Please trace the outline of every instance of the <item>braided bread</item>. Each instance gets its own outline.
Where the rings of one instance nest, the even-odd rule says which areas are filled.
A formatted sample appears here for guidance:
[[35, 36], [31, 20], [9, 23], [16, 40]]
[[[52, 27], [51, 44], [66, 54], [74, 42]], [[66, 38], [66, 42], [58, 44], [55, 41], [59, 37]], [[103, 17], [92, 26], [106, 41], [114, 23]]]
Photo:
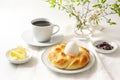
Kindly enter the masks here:
[[65, 54], [64, 51], [66, 44], [67, 43], [61, 43], [63, 44], [53, 46], [50, 50], [48, 54], [48, 58], [51, 63], [58, 68], [62, 69], [71, 70], [78, 69], [82, 68], [88, 64], [90, 60], [89, 51], [85, 48], [80, 46], [79, 48], [79, 52], [77, 56], [76, 56], [72, 54], [68, 54], [70, 55]]

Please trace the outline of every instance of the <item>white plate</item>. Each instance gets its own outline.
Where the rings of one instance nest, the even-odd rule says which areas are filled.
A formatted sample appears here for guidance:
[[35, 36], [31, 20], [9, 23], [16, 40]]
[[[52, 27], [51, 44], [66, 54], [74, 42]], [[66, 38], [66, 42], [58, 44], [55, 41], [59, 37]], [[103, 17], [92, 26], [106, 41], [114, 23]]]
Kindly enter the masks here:
[[61, 73], [70, 74], [82, 72], [87, 70], [91, 68], [95, 62], [95, 57], [93, 53], [90, 53], [90, 62], [87, 64], [89, 65], [87, 65], [83, 68], [75, 70], [66, 70], [60, 69], [52, 65], [50, 61], [48, 59], [48, 53], [49, 49], [48, 49], [42, 54], [41, 58], [43, 63], [50, 69], [56, 72]]
[[32, 55], [28, 49], [27, 52], [27, 58], [26, 58], [23, 60], [19, 61], [11, 58], [10, 55], [9, 55], [11, 50], [15, 50], [17, 48], [13, 48], [15, 49], [12, 49], [6, 52], [6, 56], [8, 60], [9, 61], [14, 64], [22, 64], [27, 62], [30, 61], [31, 57], [32, 59]]
[[35, 40], [33, 34], [32, 35], [32, 30], [28, 30], [24, 32], [23, 31], [22, 37], [25, 42], [31, 45], [36, 46], [49, 46], [59, 43], [63, 40], [63, 35], [59, 35], [61, 34], [57, 35], [54, 35], [52, 36], [50, 41], [49, 42], [41, 43]]
[[[102, 53], [112, 53], [117, 50], [118, 46], [115, 41], [102, 40], [97, 40], [93, 42], [92, 43], [96, 51]], [[100, 49], [95, 46], [100, 43], [102, 42], [106, 42], [110, 44], [112, 47], [113, 45], [113, 49], [111, 50], [106, 50]]]

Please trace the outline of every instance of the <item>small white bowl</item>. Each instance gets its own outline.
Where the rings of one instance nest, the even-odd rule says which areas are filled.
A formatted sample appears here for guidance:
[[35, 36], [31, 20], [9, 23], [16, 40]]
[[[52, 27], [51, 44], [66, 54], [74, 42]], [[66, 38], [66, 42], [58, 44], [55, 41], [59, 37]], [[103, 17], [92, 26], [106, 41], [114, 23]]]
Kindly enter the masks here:
[[32, 55], [29, 50], [25, 50], [27, 51], [27, 57], [23, 60], [19, 60], [21, 61], [13, 59], [12, 59], [9, 54], [10, 54], [10, 52], [11, 50], [15, 50], [17, 48], [14, 48], [10, 50], [6, 52], [6, 56], [8, 60], [9, 61], [14, 64], [22, 64], [27, 62], [30, 61], [31, 57], [32, 59]]
[[[96, 51], [102, 53], [112, 53], [117, 50], [118, 46], [115, 41], [111, 41], [103, 40], [97, 40], [93, 42], [92, 43]], [[114, 48], [111, 50], [105, 50], [97, 48], [97, 47], [95, 46], [103, 42], [106, 42], [112, 46]]]

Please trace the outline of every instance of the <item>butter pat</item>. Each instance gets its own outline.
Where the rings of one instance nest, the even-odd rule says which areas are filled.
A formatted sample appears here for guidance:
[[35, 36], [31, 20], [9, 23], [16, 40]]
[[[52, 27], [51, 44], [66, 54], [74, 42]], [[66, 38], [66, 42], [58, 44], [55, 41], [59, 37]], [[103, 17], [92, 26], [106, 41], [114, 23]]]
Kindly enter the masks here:
[[72, 41], [68, 43], [67, 44], [65, 48], [64, 52], [67, 56], [67, 54], [71, 54], [77, 56], [79, 53], [79, 47], [76, 42]]
[[23, 60], [27, 57], [26, 50], [26, 49], [20, 46], [15, 49], [10, 51], [10, 56], [12, 59], [19, 60]]

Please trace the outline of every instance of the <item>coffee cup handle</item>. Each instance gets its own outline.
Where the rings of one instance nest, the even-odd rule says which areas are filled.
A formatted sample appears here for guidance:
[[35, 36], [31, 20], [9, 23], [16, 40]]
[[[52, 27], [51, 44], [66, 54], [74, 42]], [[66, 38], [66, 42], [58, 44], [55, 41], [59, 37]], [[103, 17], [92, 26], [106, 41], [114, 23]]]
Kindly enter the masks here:
[[55, 33], [59, 32], [60, 28], [59, 25], [57, 25], [53, 24], [53, 30], [56, 26], [57, 30], [56, 31], [52, 33], [52, 35], [57, 34]]

